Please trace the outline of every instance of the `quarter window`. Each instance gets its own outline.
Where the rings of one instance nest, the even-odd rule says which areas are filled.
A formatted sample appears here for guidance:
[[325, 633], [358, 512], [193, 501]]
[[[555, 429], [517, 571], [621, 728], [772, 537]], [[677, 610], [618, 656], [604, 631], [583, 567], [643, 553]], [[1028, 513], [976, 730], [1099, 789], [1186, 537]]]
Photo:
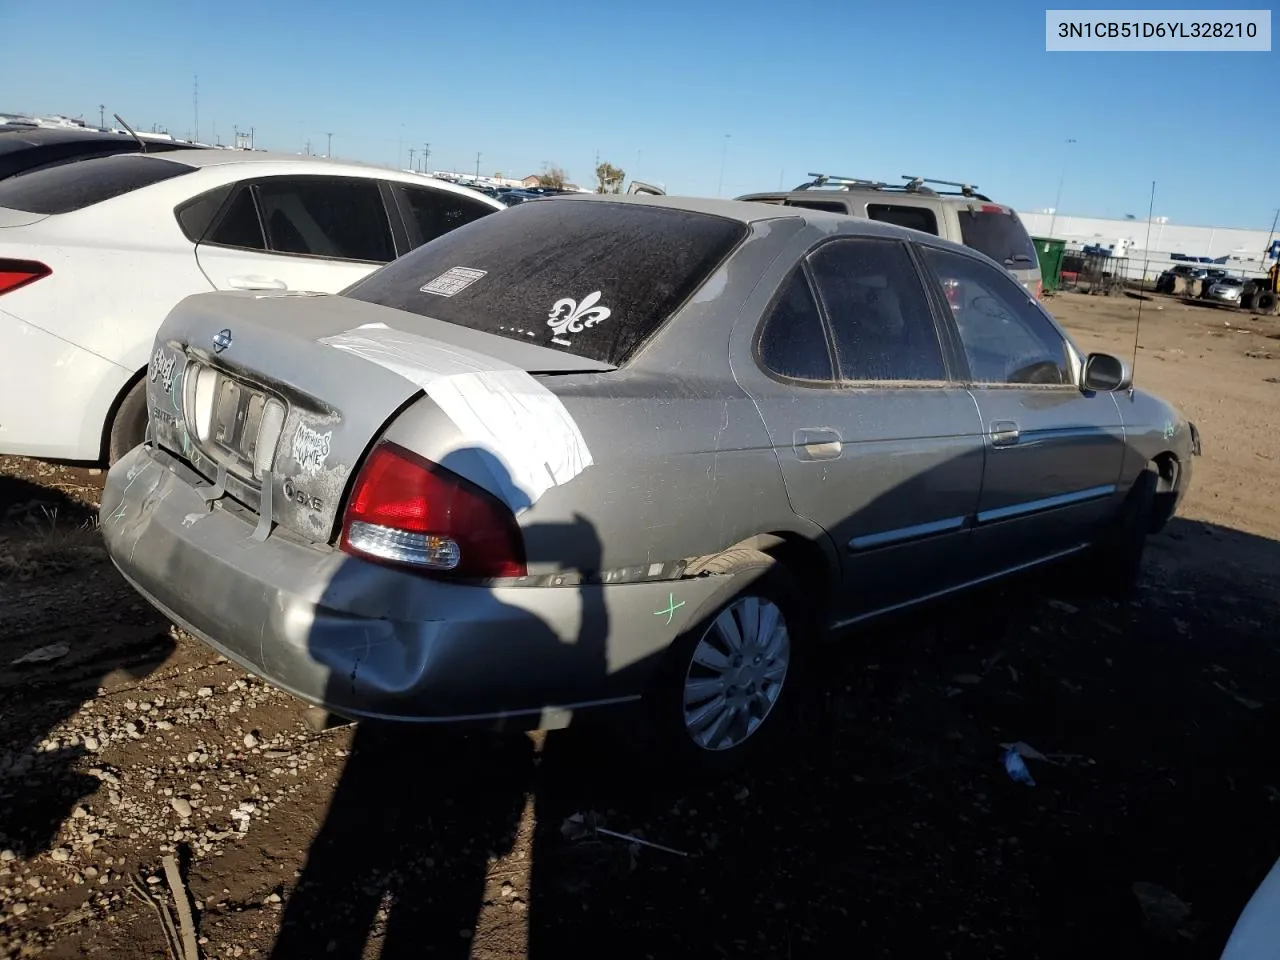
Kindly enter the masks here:
[[336, 259], [386, 263], [395, 258], [392, 236], [378, 181], [372, 180], [323, 177], [283, 177], [260, 181], [255, 188], [269, 247], [272, 252]]
[[759, 349], [760, 361], [767, 369], [780, 376], [794, 379], [830, 382], [834, 377], [831, 354], [821, 317], [810, 286], [802, 270], [796, 269], [764, 322]]
[[937, 221], [933, 211], [926, 208], [907, 205], [889, 204], [867, 204], [868, 219], [885, 222], [939, 236]]
[[831, 327], [840, 375], [845, 381], [939, 381], [948, 379], [937, 330], [924, 287], [905, 245], [896, 241], [849, 239], [824, 243], [808, 259]]
[[206, 242], [210, 244], [264, 252], [267, 248], [258, 212], [251, 187], [242, 185], [211, 232]]
[[1054, 385], [1070, 384], [1072, 380], [1065, 341], [1031, 299], [1026, 290], [1006, 273], [972, 257], [934, 248], [925, 248], [924, 255], [941, 282], [943, 292], [949, 302], [968, 361], [973, 381], [981, 384]]

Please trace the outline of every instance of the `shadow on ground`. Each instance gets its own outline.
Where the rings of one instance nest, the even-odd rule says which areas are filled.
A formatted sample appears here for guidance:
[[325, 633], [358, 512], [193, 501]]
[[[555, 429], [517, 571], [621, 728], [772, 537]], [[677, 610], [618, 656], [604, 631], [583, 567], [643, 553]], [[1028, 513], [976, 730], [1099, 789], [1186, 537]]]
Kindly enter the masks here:
[[0, 704], [0, 846], [24, 858], [46, 851], [78, 800], [100, 788], [100, 781], [75, 769], [109, 733], [87, 729], [74, 737], [54, 735], [55, 730], [101, 688], [128, 685], [155, 669], [175, 647], [164, 620], [139, 603], [110, 565], [96, 528], [96, 510], [83, 500], [24, 478], [0, 473]]
[[[467, 956], [477, 911], [491, 917], [471, 956], [526, 956], [541, 958], [603, 955], [825, 957], [834, 949], [857, 956], [1046, 957], [1110, 956], [1217, 957], [1241, 908], [1280, 853], [1280, 771], [1274, 763], [1280, 657], [1275, 631], [1280, 544], [1201, 523], [1175, 520], [1152, 544], [1141, 594], [1119, 604], [1067, 590], [1052, 572], [881, 626], [826, 654], [821, 684], [809, 692], [805, 730], [788, 751], [739, 779], [711, 787], [682, 788], [596, 740], [553, 733], [539, 757], [523, 739], [391, 735], [365, 738], [335, 798], [324, 836], [356, 866], [376, 860], [373, 874], [343, 868], [343, 857], [316, 852], [303, 880], [318, 884], [290, 916], [305, 928], [317, 922], [316, 904], [333, 906], [323, 943], [283, 939], [275, 956], [301, 956], [282, 947], [300, 941], [331, 956]], [[500, 885], [521, 804], [529, 793], [537, 797], [531, 891]], [[1170, 925], [1147, 921], [1132, 886], [1153, 883], [1191, 906], [1188, 920]], [[561, 831], [567, 817], [593, 811], [605, 826], [680, 850], [684, 857], [603, 837], [580, 839]], [[1014, 782], [1002, 766], [1004, 744], [1022, 741], [1047, 758], [1026, 760], [1036, 784]]]

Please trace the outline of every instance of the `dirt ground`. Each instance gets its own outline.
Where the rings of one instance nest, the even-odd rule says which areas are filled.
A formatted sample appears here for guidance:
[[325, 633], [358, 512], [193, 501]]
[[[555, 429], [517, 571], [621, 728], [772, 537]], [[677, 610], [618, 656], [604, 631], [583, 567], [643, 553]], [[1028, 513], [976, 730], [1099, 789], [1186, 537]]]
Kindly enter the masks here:
[[[1071, 594], [1050, 578], [1003, 588], [863, 636], [832, 656], [808, 702], [805, 734], [784, 757], [728, 784], [682, 789], [625, 758], [603, 759], [572, 735], [504, 739], [307, 727], [298, 705], [171, 628], [126, 587], [105, 558], [94, 527], [100, 474], [0, 458], [0, 956], [165, 958], [163, 909], [178, 917], [161, 862], [174, 854], [204, 957], [789, 957], [1217, 957], [1243, 904], [1280, 853], [1278, 582], [1280, 578], [1280, 323], [1154, 296], [1143, 304], [1137, 382], [1177, 402], [1199, 426], [1205, 444], [1182, 515], [1151, 543], [1141, 596], [1123, 605]], [[1130, 353], [1138, 299], [1058, 295], [1049, 304], [1087, 347]], [[1029, 744], [1032, 786], [1005, 773], [1002, 744]], [[591, 827], [637, 836], [669, 850], [620, 840]]]

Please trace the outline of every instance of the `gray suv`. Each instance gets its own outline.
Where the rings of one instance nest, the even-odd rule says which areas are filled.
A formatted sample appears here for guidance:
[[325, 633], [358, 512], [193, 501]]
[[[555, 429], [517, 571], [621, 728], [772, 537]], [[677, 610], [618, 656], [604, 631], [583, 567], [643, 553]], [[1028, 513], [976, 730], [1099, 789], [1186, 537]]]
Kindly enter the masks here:
[[[904, 175], [905, 184], [895, 185], [869, 180], [810, 173], [812, 180], [789, 191], [747, 194], [736, 199], [763, 202], [839, 213], [886, 222], [928, 233], [968, 246], [1003, 264], [1038, 300], [1042, 293], [1042, 279], [1034, 243], [1014, 210], [979, 193], [973, 185]], [[956, 188], [952, 190], [937, 190], [926, 184]]]

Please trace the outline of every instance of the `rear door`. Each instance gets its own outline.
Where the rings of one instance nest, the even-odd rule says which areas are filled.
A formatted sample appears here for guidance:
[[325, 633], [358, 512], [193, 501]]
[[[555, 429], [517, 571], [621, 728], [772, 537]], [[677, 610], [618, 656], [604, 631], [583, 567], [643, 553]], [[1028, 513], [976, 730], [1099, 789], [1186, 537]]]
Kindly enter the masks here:
[[336, 293], [397, 256], [383, 182], [372, 178], [316, 176], [281, 176], [242, 182], [228, 199], [195, 251], [201, 268], [215, 288], [222, 290], [270, 289]]
[[842, 238], [820, 244], [783, 284], [764, 319], [756, 351], [757, 367], [744, 370], [738, 380], [753, 397], [769, 431], [795, 512], [827, 529], [841, 554], [845, 586], [837, 616], [846, 621], [956, 585], [967, 577], [967, 522], [977, 506], [983, 463], [981, 425], [969, 392], [950, 379], [951, 360], [908, 245], [892, 239]]
[[1113, 395], [1084, 393], [1078, 386], [1078, 356], [1039, 305], [1008, 273], [975, 256], [930, 245], [921, 247], [923, 258], [935, 275], [934, 282], [949, 300], [956, 330], [969, 371], [970, 390], [981, 414], [988, 454], [974, 532], [974, 556], [985, 574], [1041, 559], [1081, 544], [1093, 534], [1090, 527], [1112, 511], [1124, 453], [1124, 438], [1120, 412]]

